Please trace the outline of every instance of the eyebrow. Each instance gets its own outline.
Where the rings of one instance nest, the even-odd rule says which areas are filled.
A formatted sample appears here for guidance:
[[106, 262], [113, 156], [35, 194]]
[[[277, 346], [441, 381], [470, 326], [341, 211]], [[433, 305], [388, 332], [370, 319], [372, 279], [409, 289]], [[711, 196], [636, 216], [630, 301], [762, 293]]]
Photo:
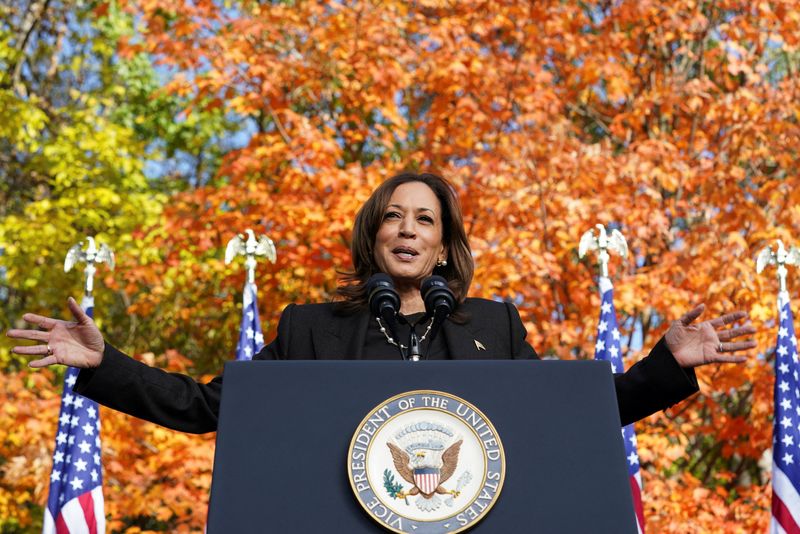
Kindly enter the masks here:
[[[416, 211], [419, 212], [424, 211], [428, 211], [434, 214], [435, 214], [435, 211], [429, 208], [421, 207], [423, 208], [417, 208]], [[403, 210], [407, 209], [406, 208], [400, 205], [396, 204], [391, 204], [387, 206], [387, 209], [391, 207], [397, 208]]]

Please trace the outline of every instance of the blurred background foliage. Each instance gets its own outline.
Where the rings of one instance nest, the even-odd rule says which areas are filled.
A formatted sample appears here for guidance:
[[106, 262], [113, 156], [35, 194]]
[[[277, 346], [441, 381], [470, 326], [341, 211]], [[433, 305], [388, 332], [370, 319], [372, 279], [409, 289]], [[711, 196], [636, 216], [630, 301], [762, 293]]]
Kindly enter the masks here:
[[[516, 1], [322, 2], [299, 1], [25, 0], [0, 4], [0, 317], [3, 327], [19, 326], [24, 310], [64, 317], [66, 297], [82, 293], [81, 271], [62, 272], [67, 248], [92, 234], [118, 254], [116, 271], [99, 268], [95, 315], [107, 340], [148, 363], [203, 377], [218, 372], [235, 348], [244, 269], [221, 262], [226, 241], [247, 227], [272, 236], [278, 247], [278, 263], [258, 269], [259, 305], [268, 340], [286, 303], [330, 300], [340, 271], [350, 267], [348, 249], [354, 213], [378, 183], [402, 169], [438, 171], [453, 182], [460, 196], [477, 266], [472, 294], [517, 303], [538, 354], [563, 358], [592, 358], [599, 301], [594, 260], [577, 260], [579, 235], [599, 222], [622, 229], [633, 254], [611, 264], [629, 364], [643, 356], [673, 320], [701, 300], [715, 313], [735, 308], [750, 310], [760, 347], [747, 364], [700, 370], [701, 395], [637, 424], [648, 529], [653, 532], [749, 532], [766, 529], [768, 517], [776, 285], [773, 272], [756, 277], [753, 257], [776, 237], [793, 244], [800, 225], [798, 158], [800, 8], [792, 1], [520, 2]], [[186, 436], [104, 410], [103, 443], [109, 530], [122, 532], [202, 530], [210, 478], [214, 436]], [[61, 387], [61, 369], [30, 372], [3, 340], [0, 422], [0, 532], [31, 532], [40, 529]]]

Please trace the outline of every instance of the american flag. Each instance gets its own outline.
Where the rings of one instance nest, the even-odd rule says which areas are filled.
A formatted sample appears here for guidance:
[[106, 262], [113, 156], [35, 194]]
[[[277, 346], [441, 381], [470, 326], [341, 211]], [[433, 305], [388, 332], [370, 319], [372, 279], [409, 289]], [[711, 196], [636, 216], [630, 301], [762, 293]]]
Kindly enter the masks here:
[[243, 313], [241, 322], [239, 339], [236, 350], [236, 360], [251, 360], [255, 354], [263, 348], [264, 344], [264, 339], [260, 324], [256, 299], [257, 291], [255, 283], [249, 282], [245, 284], [243, 296]]
[[[595, 359], [609, 361], [612, 367], [613, 372], [620, 373], [624, 371], [620, 348], [620, 336], [613, 299], [613, 285], [607, 277], [600, 277], [599, 283], [601, 295], [601, 311], [596, 338], [595, 353]], [[644, 518], [641, 494], [641, 478], [636, 435], [632, 424], [625, 426], [622, 430], [626, 456], [628, 464], [629, 480], [631, 486], [638, 529], [640, 533], [644, 533]]]
[[795, 534], [800, 532], [800, 381], [797, 357], [797, 342], [795, 336], [788, 292], [782, 290], [777, 297], [780, 317], [775, 361], [776, 375], [774, 394], [773, 465], [773, 485], [771, 533], [781, 533]]
[[[50, 477], [49, 496], [43, 524], [43, 534], [105, 533], [104, 501], [102, 491], [102, 479], [99, 411], [97, 403], [72, 392], [79, 370], [69, 366], [65, 374], [52, 471]], [[89, 316], [93, 316], [93, 297], [84, 297], [81, 305]]]

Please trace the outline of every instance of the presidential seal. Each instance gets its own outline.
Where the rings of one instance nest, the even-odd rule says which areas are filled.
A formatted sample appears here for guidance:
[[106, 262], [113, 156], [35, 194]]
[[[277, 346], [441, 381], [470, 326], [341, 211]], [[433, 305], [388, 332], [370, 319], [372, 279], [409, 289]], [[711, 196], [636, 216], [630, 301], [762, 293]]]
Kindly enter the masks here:
[[475, 406], [453, 395], [437, 391], [411, 391], [388, 399], [369, 412], [359, 425], [350, 443], [347, 461], [350, 484], [359, 502], [371, 517], [393, 532], [418, 534], [462, 532], [481, 520], [490, 510], [500, 494], [505, 474], [505, 457], [500, 438], [491, 422]]

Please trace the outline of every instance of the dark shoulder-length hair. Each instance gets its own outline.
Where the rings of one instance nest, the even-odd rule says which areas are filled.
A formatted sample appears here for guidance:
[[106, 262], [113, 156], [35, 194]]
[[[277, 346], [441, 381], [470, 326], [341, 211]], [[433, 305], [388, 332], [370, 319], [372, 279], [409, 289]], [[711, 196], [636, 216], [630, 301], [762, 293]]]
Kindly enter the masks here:
[[337, 308], [344, 313], [352, 313], [367, 307], [366, 282], [370, 277], [380, 271], [375, 262], [373, 251], [376, 237], [383, 220], [386, 208], [393, 193], [398, 186], [411, 182], [420, 182], [426, 184], [434, 192], [440, 203], [443, 234], [443, 243], [446, 253], [447, 266], [435, 266], [434, 273], [446, 279], [459, 304], [465, 300], [474, 273], [474, 262], [464, 227], [460, 206], [453, 186], [442, 177], [429, 173], [403, 173], [392, 177], [382, 183], [372, 194], [357, 213], [354, 225], [351, 247], [353, 271], [343, 272], [337, 292], [338, 299]]

